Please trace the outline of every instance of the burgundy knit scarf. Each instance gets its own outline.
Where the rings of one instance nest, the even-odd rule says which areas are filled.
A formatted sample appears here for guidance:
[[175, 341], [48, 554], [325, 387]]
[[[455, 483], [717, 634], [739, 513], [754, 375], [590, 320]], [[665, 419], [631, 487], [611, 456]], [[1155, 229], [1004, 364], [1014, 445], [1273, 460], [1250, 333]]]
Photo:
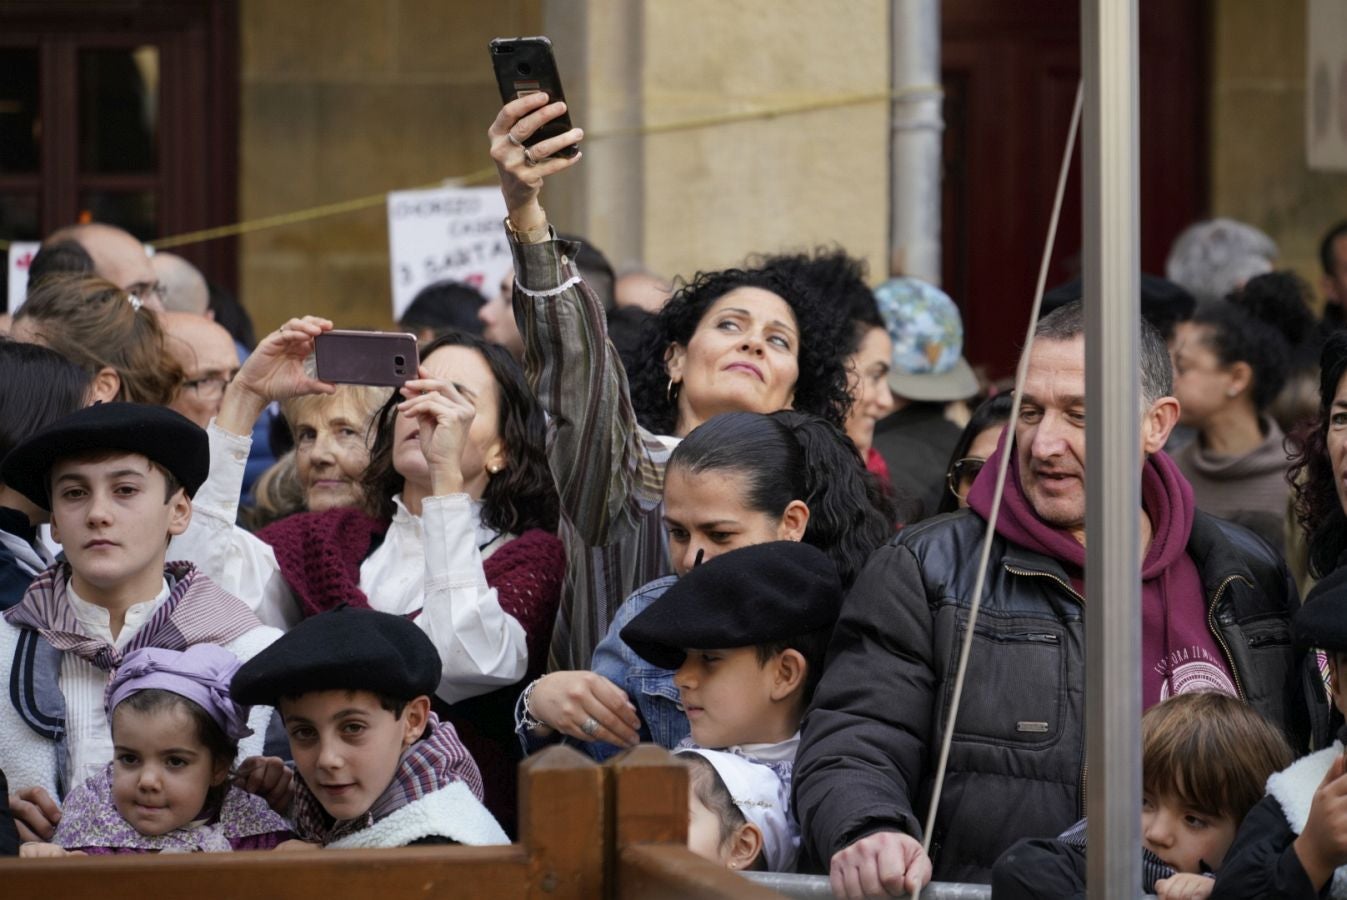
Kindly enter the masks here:
[[343, 605], [369, 609], [368, 598], [360, 587], [360, 565], [382, 540], [390, 522], [373, 518], [357, 508], [335, 508], [321, 512], [296, 513], [269, 525], [258, 532], [257, 537], [272, 546], [283, 578], [299, 602], [304, 618]]

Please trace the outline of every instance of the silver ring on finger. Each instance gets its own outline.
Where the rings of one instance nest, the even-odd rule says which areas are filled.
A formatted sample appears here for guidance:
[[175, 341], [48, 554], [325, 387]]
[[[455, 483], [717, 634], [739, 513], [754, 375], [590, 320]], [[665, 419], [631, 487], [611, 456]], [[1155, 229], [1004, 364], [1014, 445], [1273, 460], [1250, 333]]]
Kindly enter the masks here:
[[525, 163], [529, 166], [535, 166], [540, 162], [532, 156], [529, 147], [523, 147], [523, 156]]
[[518, 147], [524, 147], [522, 141], [515, 136], [512, 131], [507, 131], [507, 137], [510, 142], [514, 145]]
[[584, 721], [580, 726], [580, 730], [586, 735], [593, 738], [601, 726], [595, 718], [591, 716]]

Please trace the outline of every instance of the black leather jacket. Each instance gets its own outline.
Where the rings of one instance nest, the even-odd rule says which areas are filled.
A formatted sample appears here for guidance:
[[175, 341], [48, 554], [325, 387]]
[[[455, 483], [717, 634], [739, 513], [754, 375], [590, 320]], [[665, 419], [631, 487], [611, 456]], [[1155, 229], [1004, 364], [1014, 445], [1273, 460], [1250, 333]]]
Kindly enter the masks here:
[[[867, 834], [887, 829], [921, 835], [938, 744], [950, 706], [963, 622], [967, 613], [986, 523], [966, 510], [912, 526], [873, 555], [844, 604], [819, 689], [806, 719], [794, 777], [796, 811], [803, 828], [805, 867], [823, 868], [834, 853]], [[931, 852], [937, 881], [987, 882], [997, 856], [1021, 837], [1055, 837], [1085, 814], [1085, 603], [1058, 562], [996, 536]], [[1310, 743], [1310, 696], [1322, 702], [1323, 690], [1313, 691], [1311, 668], [1290, 642], [1289, 620], [1298, 603], [1295, 587], [1277, 553], [1246, 529], [1196, 512], [1188, 547], [1208, 597], [1208, 623], [1244, 698], [1283, 729], [1301, 753]]]

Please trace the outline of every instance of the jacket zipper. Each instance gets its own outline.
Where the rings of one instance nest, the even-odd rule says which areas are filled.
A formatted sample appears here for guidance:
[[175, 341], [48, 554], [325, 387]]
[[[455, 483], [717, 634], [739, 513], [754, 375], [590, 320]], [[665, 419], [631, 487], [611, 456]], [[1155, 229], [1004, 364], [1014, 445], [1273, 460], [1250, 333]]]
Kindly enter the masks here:
[[1208, 612], [1208, 624], [1209, 630], [1219, 645], [1232, 674], [1238, 696], [1242, 701], [1247, 699], [1241, 680], [1232, 655], [1226, 642], [1217, 627], [1215, 616], [1216, 607], [1227, 586], [1234, 580], [1246, 580], [1240, 575], [1231, 575], [1224, 579], [1218, 587], [1212, 598]]
[[1055, 582], [1068, 592], [1083, 605], [1085, 601], [1084, 597], [1079, 593], [1067, 582], [1061, 578], [1049, 572], [1022, 569], [1004, 563], [1004, 568], [1013, 574], [1023, 576], [1042, 577], [1047, 578]]
[[[1003, 564], [1005, 569], [1013, 574], [1021, 576], [1048, 578], [1063, 588], [1083, 606], [1085, 605], [1085, 598], [1063, 579], [1049, 572], [1024, 569], [1007, 564]], [[1086, 814], [1086, 791], [1088, 775], [1088, 763], [1086, 759], [1084, 742], [1082, 741], [1080, 757], [1080, 776], [1078, 800], [1079, 818], [1084, 818]]]

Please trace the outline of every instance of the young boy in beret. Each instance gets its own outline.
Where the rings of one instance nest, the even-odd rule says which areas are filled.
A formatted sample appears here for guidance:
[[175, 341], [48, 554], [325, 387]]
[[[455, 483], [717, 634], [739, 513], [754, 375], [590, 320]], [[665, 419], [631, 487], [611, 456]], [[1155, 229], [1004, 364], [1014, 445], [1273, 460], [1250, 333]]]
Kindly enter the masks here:
[[741, 548], [719, 556], [689, 571], [621, 631], [621, 638], [640, 656], [660, 668], [675, 669], [675, 681], [691, 729], [690, 745], [711, 749], [728, 749], [770, 766], [789, 787], [801, 720], [820, 677], [827, 645], [840, 608], [843, 591], [834, 563], [820, 550], [805, 543], [778, 541]]
[[[0, 701], [0, 766], [9, 776], [11, 806], [24, 841], [49, 840], [60, 817], [59, 800], [70, 789], [102, 771], [114, 754], [103, 698], [108, 681], [126, 653], [145, 647], [183, 650], [197, 644], [218, 644], [245, 661], [280, 635], [278, 630], [262, 625], [244, 601], [221, 590], [191, 564], [165, 561], [167, 542], [186, 528], [191, 516], [190, 498], [206, 477], [209, 457], [205, 431], [167, 408], [125, 403], [104, 403], [76, 411], [13, 448], [0, 465], [0, 481], [51, 514], [52, 535], [64, 546], [64, 558], [36, 577], [18, 604], [5, 611], [0, 622], [0, 678], [9, 689]], [[258, 707], [249, 719], [254, 735], [241, 743], [241, 757], [259, 753], [271, 710]]]
[[440, 722], [430, 708], [430, 698], [441, 681], [441, 660], [430, 638], [408, 618], [370, 610], [342, 607], [305, 619], [235, 673], [230, 692], [239, 703], [274, 705], [284, 723], [297, 773], [290, 816], [301, 839], [327, 848], [393, 847], [434, 843], [480, 845], [510, 842], [483, 802], [480, 772], [450, 723]]
[[[1267, 795], [1246, 816], [1218, 874], [1212, 898], [1347, 898], [1347, 782], [1342, 734], [1331, 746], [1302, 758], [1267, 780]], [[1326, 653], [1329, 672], [1329, 692], [1338, 711], [1347, 716], [1347, 567], [1341, 566], [1315, 585], [1292, 620], [1293, 637], [1299, 646], [1320, 648]]]

